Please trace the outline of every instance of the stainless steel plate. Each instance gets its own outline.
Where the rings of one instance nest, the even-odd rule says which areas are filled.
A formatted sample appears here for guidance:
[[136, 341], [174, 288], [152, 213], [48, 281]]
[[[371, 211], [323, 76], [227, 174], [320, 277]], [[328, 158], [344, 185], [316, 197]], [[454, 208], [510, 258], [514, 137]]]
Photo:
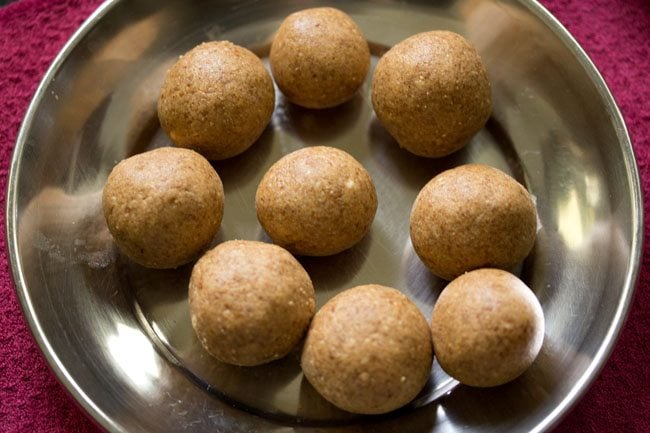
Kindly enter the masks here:
[[170, 144], [157, 123], [155, 105], [163, 74], [177, 56], [203, 40], [227, 39], [255, 50], [262, 58], [267, 54], [270, 38], [282, 19], [293, 10], [326, 3], [319, 1], [121, 1], [107, 1], [64, 48], [41, 84], [21, 129], [11, 170], [7, 214], [9, 249], [18, 295], [34, 335], [56, 374], [78, 401], [103, 427], [112, 432], [160, 431], [227, 432], [456, 432], [542, 431], [549, 428], [576, 401], [607, 358], [628, 309], [639, 264], [642, 220], [639, 180], [631, 145], [620, 115], [600, 76], [573, 39], [543, 8], [533, 1], [452, 0], [433, 2], [364, 1], [330, 2], [354, 16], [371, 43], [374, 63], [385, 49], [415, 32], [446, 28], [465, 34], [477, 46], [488, 67], [493, 85], [494, 112], [489, 122], [464, 150], [440, 160], [421, 159], [402, 151], [378, 123], [369, 102], [370, 75], [358, 96], [339, 108], [315, 112], [290, 105], [279, 95], [273, 121], [253, 148], [241, 156], [215, 164], [226, 189], [225, 221], [214, 243], [230, 238], [266, 239], [254, 215], [254, 191], [265, 170], [282, 155], [305, 146], [326, 144], [346, 149], [368, 169], [377, 185], [380, 207], [370, 233], [358, 246], [334, 257], [300, 259], [315, 282], [319, 306], [340, 290], [366, 282], [397, 287], [414, 300], [428, 317], [443, 283], [427, 272], [414, 253], [408, 237], [408, 214], [417, 191], [439, 171], [468, 161], [489, 163], [511, 173], [537, 197], [540, 226], [536, 248], [518, 271], [540, 299], [548, 322], [542, 355], [525, 375], [508, 385], [486, 391], [458, 386], [435, 364], [427, 387], [409, 407], [382, 417], [358, 417], [339, 411], [320, 398], [302, 377], [298, 363], [299, 349], [283, 360], [257, 368], [238, 368], [217, 363], [202, 351], [191, 330], [185, 291], [191, 266], [171, 271], [151, 271], [133, 264], [116, 252], [101, 215], [99, 200], [107, 174], [120, 159], [145, 149]]

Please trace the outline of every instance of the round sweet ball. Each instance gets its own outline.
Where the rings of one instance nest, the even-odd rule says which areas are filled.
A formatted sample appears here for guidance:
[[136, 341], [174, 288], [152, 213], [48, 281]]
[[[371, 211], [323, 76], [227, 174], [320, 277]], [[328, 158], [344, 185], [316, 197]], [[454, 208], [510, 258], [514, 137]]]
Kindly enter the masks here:
[[203, 348], [221, 362], [242, 366], [254, 366], [270, 362], [285, 356], [294, 348], [304, 335], [314, 314], [315, 308], [315, 298], [313, 286], [308, 274], [291, 254], [279, 246], [253, 241], [236, 240], [222, 243], [205, 254], [194, 266], [189, 283], [189, 302], [192, 326]]
[[349, 15], [337, 9], [326, 7], [301, 10], [288, 16], [281, 25], [272, 43], [270, 54], [270, 63], [274, 79], [280, 89], [292, 103], [308, 108], [320, 109], [336, 106], [351, 99], [364, 82], [370, 66], [370, 53], [368, 44], [361, 31]]
[[276, 162], [263, 177], [256, 192], [256, 206], [257, 216], [262, 226], [275, 243], [298, 255], [317, 256], [333, 255], [351, 247], [361, 240], [371, 226], [377, 207], [377, 197], [374, 185], [370, 176], [363, 166], [347, 153], [341, 150], [324, 146], [305, 148], [291, 153]]
[[460, 35], [447, 31], [432, 31], [415, 35], [397, 44], [384, 54], [376, 66], [373, 78], [371, 96], [374, 109], [379, 121], [396, 140], [401, 147], [417, 155], [427, 157], [440, 157], [459, 150], [483, 127], [491, 113], [491, 90], [487, 72], [475, 48]]
[[434, 274], [448, 281], [470, 270], [485, 267], [492, 267], [510, 270], [524, 259], [530, 252], [535, 243], [537, 227], [537, 213], [531, 194], [518, 182], [500, 170], [481, 164], [467, 164], [442, 172], [425, 185], [416, 198], [410, 216], [410, 232], [412, 244], [419, 257]]
[[108, 228], [118, 248], [133, 261], [145, 267], [158, 269], [175, 268], [196, 258], [211, 242], [219, 229], [223, 215], [224, 193], [220, 178], [209, 162], [199, 154], [189, 149], [165, 147], [135, 155], [118, 163], [109, 175], [102, 194], [102, 207]]
[[196, 150], [207, 158], [213, 160], [220, 160], [232, 157], [245, 151], [257, 140], [270, 121], [275, 103], [274, 87], [271, 77], [260, 59], [249, 50], [226, 41], [204, 42], [183, 55], [167, 72], [158, 102], [158, 114], [161, 126], [170, 138], [177, 146]]
[[432, 315], [432, 339], [436, 358], [445, 372], [463, 384], [478, 387], [489, 387], [501, 385], [515, 379], [531, 366], [540, 351], [544, 337], [544, 319], [542, 307], [532, 291], [517, 277], [503, 270], [484, 268], [467, 273], [454, 280], [443, 290], [436, 303]]
[[397, 290], [379, 285], [364, 285], [347, 290], [334, 297], [321, 308], [315, 316], [306, 339], [301, 361], [301, 365], [306, 378], [325, 399], [343, 410], [361, 414], [382, 414], [400, 408], [414, 399], [429, 379], [433, 356], [430, 329], [424, 317], [415, 304]]

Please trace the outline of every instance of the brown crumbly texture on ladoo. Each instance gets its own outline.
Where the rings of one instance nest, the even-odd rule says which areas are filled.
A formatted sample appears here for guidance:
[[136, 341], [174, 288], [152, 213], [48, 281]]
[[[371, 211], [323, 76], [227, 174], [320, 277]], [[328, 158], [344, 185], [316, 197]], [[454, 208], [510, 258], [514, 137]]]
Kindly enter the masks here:
[[432, 346], [429, 326], [421, 312], [405, 295], [394, 289], [378, 285], [363, 285], [342, 292], [325, 304], [314, 317], [305, 342], [301, 363], [306, 378], [323, 397], [338, 407], [351, 412], [365, 414], [379, 414], [392, 411], [410, 402], [425, 385], [429, 377], [432, 361]]
[[272, 43], [270, 54], [270, 63], [274, 79], [280, 89], [291, 102], [307, 108], [326, 108], [338, 105], [351, 99], [363, 83], [368, 72], [370, 64], [370, 53], [368, 44], [359, 28], [349, 15], [339, 10], [327, 7], [303, 10], [289, 15], [282, 23]]
[[256, 141], [270, 121], [275, 103], [274, 87], [270, 75], [259, 58], [249, 50], [226, 41], [204, 43], [194, 48], [180, 58], [167, 72], [158, 103], [158, 114], [161, 125], [170, 138], [177, 146], [194, 149], [210, 160], [225, 159], [242, 153]]
[[432, 31], [412, 36], [394, 46], [380, 59], [375, 69], [372, 84], [372, 102], [379, 121], [397, 141], [401, 147], [419, 156], [440, 157], [459, 150], [483, 127], [490, 115], [492, 109], [490, 84], [486, 70], [475, 48], [460, 35], [447, 31]]
[[536, 209], [531, 196], [521, 184], [500, 170], [482, 164], [466, 164], [441, 173], [432, 179], [419, 193], [414, 203], [410, 218], [410, 231], [412, 244], [417, 254], [434, 274], [446, 280], [451, 280], [465, 272], [482, 267], [493, 267], [509, 270], [522, 261], [530, 252], [535, 243], [537, 227]]
[[219, 245], [204, 255], [194, 266], [189, 285], [189, 301], [192, 325], [198, 338], [205, 350], [222, 362], [244, 366], [260, 365], [283, 357], [293, 349], [303, 336], [307, 329], [315, 310], [314, 289], [309, 275], [290, 253], [278, 246], [254, 241], [228, 241]]
[[482, 387], [498, 386], [516, 378], [531, 366], [540, 351], [544, 336], [544, 322], [543, 311], [535, 295], [521, 280], [507, 272], [495, 269], [480, 269], [463, 275], [451, 282], [443, 291], [437, 301], [432, 314], [432, 336], [436, 359], [445, 371], [460, 382], [471, 386]]
[[259, 221], [274, 242], [299, 255], [322, 256], [335, 254], [351, 247], [361, 240], [371, 226], [377, 207], [377, 197], [373, 182], [365, 168], [351, 156], [342, 150], [322, 146], [301, 149], [283, 157], [270, 168], [259, 184], [256, 195], [256, 210]]
[[102, 205], [108, 227], [119, 249], [134, 261], [148, 268], [174, 268], [193, 260], [209, 245], [219, 229], [223, 215], [224, 193], [220, 178], [207, 160], [193, 150], [165, 147], [133, 156], [122, 161], [114, 167], [103, 190]]

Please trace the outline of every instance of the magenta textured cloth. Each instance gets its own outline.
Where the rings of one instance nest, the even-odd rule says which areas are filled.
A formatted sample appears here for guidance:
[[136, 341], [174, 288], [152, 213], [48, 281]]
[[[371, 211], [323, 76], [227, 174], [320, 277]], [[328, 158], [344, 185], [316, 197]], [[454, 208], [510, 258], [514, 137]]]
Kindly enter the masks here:
[[[543, 4], [566, 26], [587, 52], [606, 80], [623, 113], [633, 141], [640, 169], [645, 197], [649, 197], [650, 183], [650, 2], [646, 0], [542, 0]], [[101, 2], [97, 0], [21, 0], [0, 9], [0, 87], [3, 97], [0, 106], [0, 171], [1, 207], [5, 208], [5, 195], [10, 159], [19, 127], [30, 100], [45, 71], [63, 44]], [[0, 379], [0, 430], [9, 433], [27, 432], [48, 433], [101, 432], [90, 419], [86, 417], [55, 379], [34, 342], [22, 316], [10, 278], [6, 253], [4, 219], [0, 236]], [[646, 229], [646, 243], [637, 291], [629, 317], [612, 356], [588, 392], [555, 431], [560, 433], [579, 432], [650, 432], [650, 310], [650, 238]], [[644, 210], [648, 215], [649, 199]]]

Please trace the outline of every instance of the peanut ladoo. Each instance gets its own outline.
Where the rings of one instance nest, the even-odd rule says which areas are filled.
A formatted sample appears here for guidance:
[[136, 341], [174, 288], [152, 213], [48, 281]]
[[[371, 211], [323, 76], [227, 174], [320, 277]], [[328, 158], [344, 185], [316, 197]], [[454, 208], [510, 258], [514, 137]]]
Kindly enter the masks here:
[[488, 119], [492, 109], [490, 84], [486, 70], [475, 48], [463, 36], [447, 31], [432, 31], [414, 35], [397, 44], [382, 56], [375, 69], [372, 82], [372, 102], [378, 120], [396, 140], [401, 147], [417, 155], [427, 157], [440, 157], [459, 150], [481, 129]]
[[272, 43], [270, 54], [270, 63], [274, 79], [283, 94], [293, 103], [303, 107], [319, 109], [333, 107], [351, 99], [363, 83], [368, 72], [370, 64], [370, 53], [368, 45], [360, 29], [350, 16], [340, 10], [328, 7], [301, 10], [290, 15], [282, 23]]
[[113, 169], [108, 178], [103, 191], [102, 200], [103, 212], [109, 229], [118, 248], [133, 261], [150, 268], [174, 268], [193, 260], [209, 245], [219, 229], [223, 215], [224, 193], [220, 178], [208, 161], [196, 152], [188, 149], [165, 147], [135, 155], [120, 162]]
[[415, 251], [432, 273], [446, 280], [451, 280], [465, 272], [482, 267], [493, 267], [509, 270], [522, 261], [530, 252], [535, 243], [537, 227], [537, 218], [535, 205], [529, 192], [514, 179], [498, 169], [483, 164], [467, 164], [442, 172], [425, 185], [418, 195], [413, 205], [410, 218], [410, 236]]
[[365, 414], [379, 414], [389, 412], [406, 404], [416, 397], [429, 378], [432, 362], [432, 350], [429, 326], [419, 309], [404, 295], [395, 289], [377, 285], [363, 285], [344, 291], [333, 298], [317, 312], [309, 329], [302, 356], [301, 366], [307, 379], [322, 396], [336, 406], [350, 412]]
[[468, 386], [489, 387], [501, 385], [516, 378], [532, 365], [542, 346], [544, 335], [544, 315], [538, 300], [529, 288], [513, 274], [497, 269], [479, 269], [465, 274], [452, 281], [443, 291], [436, 302], [432, 315], [432, 336], [435, 355], [442, 368], [451, 376]]
[[365, 168], [350, 155], [342, 150], [324, 146], [306, 148], [290, 153], [275, 163], [267, 172], [259, 184], [256, 195], [256, 210], [259, 221], [274, 242], [295, 254], [311, 256], [325, 256], [338, 253], [351, 247], [361, 240], [371, 226], [377, 207], [377, 196], [373, 182]]
[[315, 307], [314, 289], [309, 275], [290, 253], [278, 246], [261, 242], [241, 240], [224, 242], [208, 252], [194, 265], [189, 286], [189, 300], [192, 325], [200, 342], [206, 351], [222, 362], [243, 366], [253, 366], [263, 364], [283, 357], [289, 353], [304, 335], [314, 313]]
[[274, 86], [271, 77], [260, 59], [250, 51], [227, 41], [215, 41], [201, 44], [184, 54], [167, 72], [158, 102], [158, 116], [163, 129], [177, 146], [195, 150], [211, 160], [221, 160], [235, 156], [247, 150], [261, 135], [271, 118], [275, 102]]

